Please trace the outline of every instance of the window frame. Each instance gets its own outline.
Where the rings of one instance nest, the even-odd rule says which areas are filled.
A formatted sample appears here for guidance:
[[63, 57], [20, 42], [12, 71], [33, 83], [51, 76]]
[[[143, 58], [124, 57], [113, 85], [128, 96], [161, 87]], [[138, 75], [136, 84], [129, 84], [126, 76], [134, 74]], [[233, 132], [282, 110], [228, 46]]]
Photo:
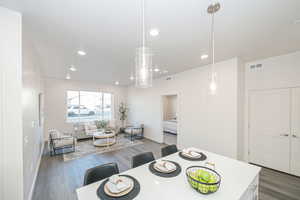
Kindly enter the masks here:
[[[66, 123], [80, 123], [98, 120], [103, 120], [110, 121], [114, 119], [114, 95], [112, 92], [102, 91], [83, 90], [75, 90], [69, 89], [71, 90], [66, 90]], [[96, 93], [101, 94], [100, 97], [99, 101], [101, 101], [101, 105], [100, 114], [101, 112], [100, 117], [99, 119], [83, 120], [81, 119], [80, 110], [81, 110], [80, 107], [82, 106], [87, 107], [83, 105], [81, 105], [81, 93], [84, 92], [92, 92]], [[110, 115], [109, 119], [104, 119], [104, 94], [110, 94]], [[75, 120], [70, 119], [68, 115], [68, 107], [78, 106], [79, 108], [79, 117]], [[78, 93], [78, 105], [69, 105], [68, 102], [68, 92], [74, 92]]]

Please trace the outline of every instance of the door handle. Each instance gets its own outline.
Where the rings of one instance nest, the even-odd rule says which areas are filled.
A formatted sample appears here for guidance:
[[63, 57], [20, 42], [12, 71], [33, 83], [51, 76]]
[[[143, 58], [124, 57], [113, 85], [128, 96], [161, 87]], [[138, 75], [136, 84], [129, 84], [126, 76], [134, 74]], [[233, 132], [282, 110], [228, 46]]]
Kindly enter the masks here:
[[290, 135], [288, 134], [280, 134], [280, 136], [288, 137]]
[[293, 138], [297, 138], [299, 137], [295, 134], [293, 134], [292, 136]]

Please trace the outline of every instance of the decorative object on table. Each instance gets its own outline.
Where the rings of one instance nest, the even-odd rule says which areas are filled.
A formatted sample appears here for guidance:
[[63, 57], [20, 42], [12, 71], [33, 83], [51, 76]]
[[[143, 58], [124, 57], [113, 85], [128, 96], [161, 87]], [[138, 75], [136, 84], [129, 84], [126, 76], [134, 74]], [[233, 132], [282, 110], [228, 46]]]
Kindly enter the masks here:
[[207, 159], [207, 156], [199, 150], [195, 148], [186, 148], [188, 149], [183, 149], [180, 153], [179, 151], [179, 156], [184, 159], [186, 160], [193, 161], [203, 161]]
[[136, 139], [143, 139], [144, 137], [144, 125], [142, 124], [138, 125], [129, 125], [125, 128], [124, 133], [125, 131], [125, 137], [131, 138], [129, 139], [132, 141]]
[[106, 164], [100, 165], [93, 168], [88, 169], [85, 174], [84, 179], [84, 185], [87, 185], [101, 180], [107, 178], [111, 176], [119, 173], [119, 169], [117, 164], [115, 163], [108, 163]]
[[182, 170], [180, 165], [177, 163], [172, 161], [162, 160], [160, 161], [155, 161], [151, 163], [150, 162], [149, 168], [150, 172], [155, 175], [162, 177], [168, 178], [175, 177], [180, 174]]
[[55, 129], [50, 129], [49, 132], [49, 143], [50, 155], [56, 155], [59, 153], [56, 152], [61, 151], [59, 154], [64, 154], [65, 153], [64, 150], [67, 149], [72, 149], [66, 153], [74, 152], [75, 152], [75, 150], [76, 138], [71, 135], [73, 134], [62, 133]]
[[[206, 163], [206, 166], [192, 166], [187, 168], [186, 170], [186, 174], [188, 181], [192, 188], [193, 188], [197, 191], [202, 194], [210, 194], [215, 192], [219, 189], [221, 182], [221, 177], [219, 173], [215, 171], [215, 165], [211, 163]], [[213, 166], [213, 169], [207, 166], [209, 165]]]
[[125, 125], [125, 122], [127, 118], [128, 110], [129, 110], [125, 103], [121, 102], [123, 103], [120, 103], [119, 108], [119, 116], [122, 123], [122, 125], [121, 129], [124, 129]]
[[154, 156], [152, 152], [144, 152], [146, 153], [141, 153], [132, 157], [132, 168], [134, 168], [145, 164], [155, 160]]
[[[139, 194], [140, 190], [140, 185], [138, 181], [138, 180], [131, 176], [127, 175], [120, 175], [118, 176], [122, 178], [121, 179], [114, 177], [112, 177], [102, 182], [98, 189], [97, 188], [97, 193], [98, 197], [102, 200], [131, 200], [133, 199]], [[123, 188], [120, 190], [118, 188], [118, 186], [114, 186], [116, 187], [111, 186], [115, 183], [117, 185], [119, 180], [120, 180], [124, 181], [124, 178], [129, 179], [133, 182], [128, 181], [130, 185], [129, 186], [131, 187], [127, 187], [124, 183], [119, 188]], [[117, 190], [122, 191], [118, 193], [117, 192], [119, 191]]]
[[162, 157], [164, 157], [174, 153], [178, 152], [178, 149], [176, 145], [174, 143], [173, 145], [169, 145], [164, 147], [161, 149], [161, 153]]
[[118, 141], [115, 145], [108, 147], [110, 148], [102, 147], [95, 147], [92, 140], [86, 140], [78, 141], [76, 145], [76, 151], [71, 153], [65, 154], [63, 156], [63, 160], [66, 161], [74, 160], [76, 159], [95, 154], [101, 154], [103, 153], [115, 151], [130, 147], [132, 147], [137, 145], [141, 145], [145, 142], [138, 140], [132, 142], [126, 138], [125, 138], [122, 136], [117, 136], [117, 141]]
[[112, 133], [112, 130], [105, 130], [104, 133], [107, 134]]
[[106, 129], [109, 123], [108, 121], [104, 120], [97, 120], [96, 119], [95, 124], [98, 130], [105, 129]]

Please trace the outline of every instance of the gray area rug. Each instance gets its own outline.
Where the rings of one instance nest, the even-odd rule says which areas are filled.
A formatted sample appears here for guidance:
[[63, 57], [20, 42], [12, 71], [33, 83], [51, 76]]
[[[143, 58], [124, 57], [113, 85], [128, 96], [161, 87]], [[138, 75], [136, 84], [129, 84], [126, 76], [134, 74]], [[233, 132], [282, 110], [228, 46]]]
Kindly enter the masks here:
[[130, 141], [129, 139], [125, 138], [122, 136], [118, 136], [117, 141], [117, 143], [109, 147], [95, 147], [93, 144], [93, 140], [88, 140], [78, 141], [76, 147], [76, 151], [74, 152], [63, 154], [63, 157], [64, 161], [68, 161], [80, 158], [84, 156], [90, 155], [93, 154], [100, 154], [113, 151], [119, 150], [124, 148], [131, 147], [137, 145], [143, 144], [144, 143], [140, 140], [138, 140]]

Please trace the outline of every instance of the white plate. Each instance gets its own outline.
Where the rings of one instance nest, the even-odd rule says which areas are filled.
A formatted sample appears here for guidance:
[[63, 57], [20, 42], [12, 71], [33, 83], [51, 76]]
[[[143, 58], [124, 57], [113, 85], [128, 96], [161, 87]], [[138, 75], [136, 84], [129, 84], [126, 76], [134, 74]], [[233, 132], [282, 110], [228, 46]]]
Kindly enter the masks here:
[[173, 167], [171, 168], [173, 169], [169, 169], [159, 164], [161, 163], [157, 162], [154, 164], [154, 168], [158, 171], [164, 173], [169, 173], [175, 171], [177, 168], [175, 164], [171, 162], [166, 161], [166, 165], [167, 164]]
[[194, 156], [190, 154], [183, 152], [182, 151], [182, 155], [183, 155], [190, 158], [197, 158], [195, 159], [200, 158], [201, 158], [202, 155], [198, 152], [194, 152], [198, 154], [197, 156]]
[[109, 191], [110, 193], [117, 194], [123, 192], [127, 190], [131, 187], [133, 187], [134, 183], [132, 179], [129, 178], [124, 176], [120, 176], [120, 179], [126, 186], [120, 190], [121, 189], [118, 189], [117, 185], [108, 181], [105, 185]]

